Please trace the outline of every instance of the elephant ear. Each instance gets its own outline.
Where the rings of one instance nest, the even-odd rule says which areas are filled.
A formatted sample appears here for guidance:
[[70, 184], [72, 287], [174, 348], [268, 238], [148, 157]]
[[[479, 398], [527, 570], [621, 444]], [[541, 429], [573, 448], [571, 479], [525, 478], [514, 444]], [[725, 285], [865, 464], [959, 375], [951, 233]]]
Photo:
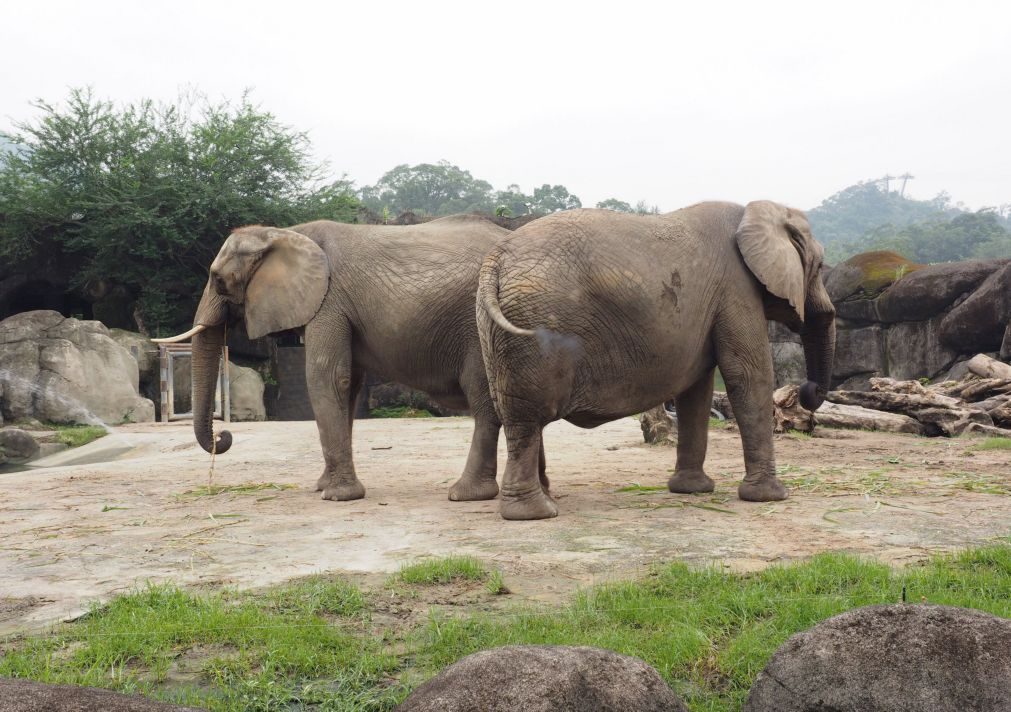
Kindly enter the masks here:
[[804, 232], [808, 222], [802, 213], [770, 201], [756, 201], [748, 204], [735, 236], [740, 251], [748, 268], [771, 294], [787, 302], [797, 318], [803, 321], [806, 292], [805, 252], [807, 248]]
[[259, 265], [246, 288], [244, 307], [244, 314], [247, 332], [250, 339], [255, 339], [270, 333], [303, 326], [315, 316], [327, 292], [329, 279], [329, 263], [325, 253], [315, 242], [296, 232], [280, 229], [267, 229], [267, 244]]

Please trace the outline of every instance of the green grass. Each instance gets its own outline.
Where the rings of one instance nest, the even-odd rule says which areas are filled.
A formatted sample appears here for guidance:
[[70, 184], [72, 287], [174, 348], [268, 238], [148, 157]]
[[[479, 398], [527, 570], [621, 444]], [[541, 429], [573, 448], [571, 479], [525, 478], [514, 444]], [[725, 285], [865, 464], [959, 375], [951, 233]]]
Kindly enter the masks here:
[[486, 579], [489, 574], [487, 569], [482, 562], [472, 557], [460, 556], [450, 556], [444, 558], [432, 559], [401, 567], [394, 578], [398, 582], [415, 585], [421, 585], [444, 584], [459, 580], [474, 581], [481, 581]]
[[[823, 554], [801, 563], [773, 566], [759, 573], [736, 574], [718, 566], [694, 567], [679, 563], [656, 566], [640, 580], [610, 583], [583, 591], [563, 605], [492, 606], [503, 587], [500, 575], [473, 558], [453, 557], [404, 567], [394, 578], [431, 585], [413, 590], [422, 596], [404, 596], [386, 587], [368, 594], [336, 576], [314, 575], [265, 592], [244, 594], [231, 591], [197, 594], [171, 586], [151, 586], [118, 598], [78, 620], [41, 635], [0, 642], [0, 676], [113, 688], [213, 710], [391, 710], [410, 689], [466, 654], [504, 644], [573, 644], [599, 646], [642, 658], [657, 669], [696, 712], [738, 711], [751, 685], [776, 648], [790, 636], [836, 614], [862, 605], [899, 602], [905, 592], [910, 605], [924, 602], [971, 607], [1011, 618], [1011, 545], [1005, 543], [944, 556], [900, 570], [842, 554]], [[486, 597], [473, 608], [428, 603], [443, 601], [438, 582], [486, 580], [476, 595]], [[429, 615], [377, 623], [372, 610], [393, 597], [399, 606], [412, 604]]]
[[375, 418], [430, 418], [435, 417], [432, 413], [424, 409], [418, 409], [408, 406], [392, 406], [372, 409], [370, 412], [370, 417]]
[[107, 435], [107, 431], [102, 427], [86, 425], [76, 425], [72, 426], [60, 425], [54, 425], [53, 427], [56, 431], [56, 441], [64, 444], [71, 448], [82, 446]]
[[970, 448], [972, 450], [1011, 450], [1011, 438], [1005, 437], [990, 437], [992, 438], [987, 438]]

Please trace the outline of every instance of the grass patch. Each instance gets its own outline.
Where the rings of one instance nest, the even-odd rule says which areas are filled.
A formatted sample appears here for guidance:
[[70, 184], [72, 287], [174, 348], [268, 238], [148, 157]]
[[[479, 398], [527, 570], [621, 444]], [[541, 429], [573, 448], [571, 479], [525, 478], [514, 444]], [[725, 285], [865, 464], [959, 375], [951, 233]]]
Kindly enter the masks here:
[[973, 445], [969, 450], [1011, 450], [1011, 438], [1005, 437], [990, 437], [992, 438], [987, 438], [977, 444]]
[[460, 556], [450, 556], [445, 558], [433, 559], [401, 567], [395, 576], [395, 580], [403, 583], [417, 585], [445, 584], [460, 580], [473, 581], [481, 581], [486, 579], [489, 574], [487, 569], [482, 562], [472, 557]]
[[57, 442], [62, 443], [72, 448], [82, 446], [107, 435], [107, 431], [102, 427], [87, 425], [77, 425], [73, 426], [57, 425], [52, 426], [56, 432], [55, 438]]
[[377, 418], [430, 418], [435, 417], [432, 413], [424, 409], [419, 409], [408, 406], [394, 406], [390, 407], [381, 407], [370, 410], [370, 417]]
[[[333, 595], [319, 595], [319, 582], [300, 582], [274, 591], [265, 597], [226, 591], [200, 596], [172, 586], [150, 586], [95, 608], [76, 624], [61, 626], [49, 635], [29, 638], [7, 647], [0, 661], [0, 676], [29, 678], [45, 682], [95, 686], [140, 693], [166, 701], [218, 710], [276, 710], [319, 706], [329, 710], [389, 710], [401, 694], [389, 686], [388, 673], [396, 666], [396, 658], [368, 635], [363, 635], [351, 624], [326, 620], [316, 614], [333, 602]], [[340, 601], [349, 600], [341, 586]]]
[[[578, 593], [565, 606], [532, 605], [491, 608], [432, 607], [427, 615], [380, 625], [370, 618], [370, 597], [339, 577], [313, 575], [269, 591], [243, 594], [229, 591], [197, 595], [172, 586], [150, 586], [97, 607], [76, 623], [61, 625], [46, 634], [4, 641], [0, 650], [0, 676], [112, 688], [220, 711], [301, 709], [390, 711], [413, 687], [466, 654], [505, 644], [593, 645], [640, 657], [657, 669], [694, 710], [712, 712], [739, 710], [757, 674], [785, 639], [833, 615], [860, 606], [906, 600], [969, 607], [1011, 618], [1011, 545], [1004, 543], [932, 559], [902, 570], [841, 554], [823, 554], [801, 563], [772, 566], [758, 573], [737, 574], [716, 566], [694, 567], [679, 563], [654, 567], [642, 580], [609, 583]], [[423, 583], [486, 579], [487, 594], [504, 592], [500, 574], [467, 557], [452, 557], [404, 567], [395, 579]], [[428, 606], [423, 596], [404, 596], [397, 605]], [[385, 599], [401, 595], [385, 588], [373, 595]]]

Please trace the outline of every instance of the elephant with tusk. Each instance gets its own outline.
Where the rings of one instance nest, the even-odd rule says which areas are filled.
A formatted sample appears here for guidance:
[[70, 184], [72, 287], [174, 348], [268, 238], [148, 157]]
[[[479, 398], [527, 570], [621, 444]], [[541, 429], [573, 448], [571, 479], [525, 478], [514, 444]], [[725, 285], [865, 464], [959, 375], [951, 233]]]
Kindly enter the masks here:
[[829, 389], [835, 341], [834, 309], [821, 279], [823, 252], [802, 212], [766, 200], [742, 205], [706, 202], [661, 216], [633, 216], [605, 210], [577, 210], [551, 215], [524, 226], [489, 253], [481, 269], [477, 310], [479, 332], [489, 383], [508, 442], [508, 459], [501, 486], [500, 513], [505, 519], [539, 519], [558, 515], [555, 502], [539, 484], [536, 473], [544, 425], [560, 418], [586, 428], [645, 410], [673, 398], [679, 419], [676, 469], [667, 486], [677, 493], [712, 492], [715, 484], [703, 471], [715, 367], [721, 370], [742, 437], [746, 472], [737, 494], [746, 501], [784, 500], [788, 492], [777, 478], [773, 447], [773, 374], [766, 319], [779, 320], [802, 335], [809, 380], [800, 391], [801, 404], [810, 411], [819, 407]]
[[[169, 341], [192, 337], [194, 435], [205, 450], [224, 454], [232, 444], [231, 433], [223, 430], [214, 441], [212, 422], [214, 388], [227, 320], [243, 318], [250, 339], [285, 330], [300, 329], [304, 334], [308, 388], [326, 464], [316, 487], [328, 501], [361, 499], [366, 491], [357, 476], [352, 459], [351, 438], [355, 405], [366, 371], [423, 391], [451, 409], [471, 409], [476, 423], [464, 474], [449, 489], [450, 500], [488, 500], [497, 496], [496, 457], [500, 425], [489, 394], [475, 321], [475, 290], [482, 258], [510, 232], [478, 216], [452, 216], [413, 226], [368, 226], [319, 221], [287, 228], [252, 226], [236, 229], [226, 240], [210, 267], [210, 274], [191, 330]], [[546, 487], [542, 461], [540, 476]]]

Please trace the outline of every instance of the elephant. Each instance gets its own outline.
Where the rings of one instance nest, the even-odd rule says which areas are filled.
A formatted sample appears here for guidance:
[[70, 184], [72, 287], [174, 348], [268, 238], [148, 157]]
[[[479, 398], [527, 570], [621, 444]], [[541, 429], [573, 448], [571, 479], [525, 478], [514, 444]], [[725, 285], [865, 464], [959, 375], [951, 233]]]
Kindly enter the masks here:
[[241, 318], [251, 339], [294, 328], [304, 334], [307, 381], [326, 466], [316, 485], [325, 500], [354, 500], [365, 496], [352, 459], [351, 439], [356, 401], [367, 371], [421, 390], [450, 409], [470, 409], [476, 421], [469, 454], [461, 477], [449, 488], [449, 499], [459, 501], [492, 499], [497, 496], [496, 459], [500, 426], [488, 390], [475, 320], [475, 292], [481, 260], [509, 231], [482, 217], [462, 215], [441, 218], [413, 226], [353, 225], [320, 220], [287, 228], [248, 226], [232, 231], [215, 258], [191, 330], [168, 341], [192, 337], [194, 431], [198, 442], [207, 452], [225, 453], [232, 444], [231, 433], [222, 430], [216, 440], [212, 431], [213, 399], [226, 322]]
[[477, 322], [488, 381], [508, 443], [508, 459], [500, 488], [500, 515], [509, 520], [557, 517], [558, 507], [534, 475], [544, 427], [559, 418], [588, 429], [674, 399], [679, 420], [676, 467], [667, 487], [678, 494], [712, 492], [715, 484], [704, 470], [715, 367], [722, 372], [741, 435], [747, 472], [737, 491], [742, 500], [769, 501], [787, 498], [787, 490], [777, 478], [773, 445], [773, 374], [766, 320], [778, 320], [802, 335], [808, 380], [801, 388], [801, 404], [812, 412], [821, 405], [829, 389], [835, 343], [834, 309], [820, 276], [824, 253], [803, 212], [766, 200], [743, 205], [707, 201], [664, 215], [644, 216], [590, 209], [555, 213], [522, 227], [491, 251], [481, 267], [477, 303]]

